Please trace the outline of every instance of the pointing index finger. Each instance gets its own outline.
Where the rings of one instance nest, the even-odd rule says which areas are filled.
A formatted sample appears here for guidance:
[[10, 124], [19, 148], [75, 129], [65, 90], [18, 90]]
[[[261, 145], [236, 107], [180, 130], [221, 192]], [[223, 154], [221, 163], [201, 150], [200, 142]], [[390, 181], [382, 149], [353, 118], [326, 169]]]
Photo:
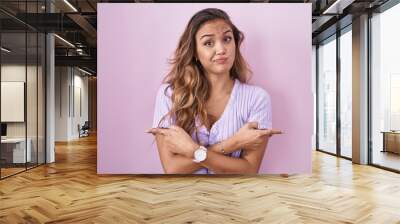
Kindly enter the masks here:
[[150, 133], [154, 135], [159, 134], [165, 135], [165, 130], [162, 128], [152, 128], [148, 130], [145, 132]]
[[266, 135], [271, 136], [277, 134], [282, 134], [282, 131], [274, 129], [259, 129], [259, 131], [261, 134], [262, 135]]

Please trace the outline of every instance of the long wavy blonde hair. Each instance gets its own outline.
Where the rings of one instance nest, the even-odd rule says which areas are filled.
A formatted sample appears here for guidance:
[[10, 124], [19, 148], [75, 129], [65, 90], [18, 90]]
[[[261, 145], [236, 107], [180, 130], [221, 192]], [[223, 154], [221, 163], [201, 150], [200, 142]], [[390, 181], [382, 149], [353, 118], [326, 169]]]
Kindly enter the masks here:
[[172, 88], [172, 93], [171, 97], [172, 103], [172, 107], [168, 114], [164, 116], [162, 120], [168, 117], [175, 120], [175, 124], [183, 129], [190, 134], [197, 130], [195, 119], [198, 117], [202, 124], [209, 125], [209, 121], [206, 109], [206, 103], [210, 94], [210, 84], [200, 63], [196, 58], [196, 41], [195, 36], [200, 27], [207, 22], [218, 19], [224, 20], [232, 28], [235, 44], [235, 57], [233, 65], [230, 71], [230, 75], [231, 79], [238, 79], [245, 84], [252, 73], [240, 52], [240, 46], [244, 39], [244, 35], [231, 21], [227, 13], [219, 9], [213, 8], [207, 8], [196, 13], [190, 20], [179, 41], [178, 46], [173, 57], [170, 61], [172, 68], [165, 78], [163, 82], [168, 84], [168, 88]]

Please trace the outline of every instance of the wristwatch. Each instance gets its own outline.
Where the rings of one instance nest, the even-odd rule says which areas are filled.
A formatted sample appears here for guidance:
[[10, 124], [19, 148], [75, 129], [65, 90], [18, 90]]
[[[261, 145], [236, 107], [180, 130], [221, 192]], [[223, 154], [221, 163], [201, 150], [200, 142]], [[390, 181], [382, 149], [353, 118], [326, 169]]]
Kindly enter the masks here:
[[193, 161], [197, 163], [204, 162], [202, 161], [206, 160], [207, 156], [207, 150], [204, 146], [200, 146], [199, 148], [194, 151], [194, 157]]

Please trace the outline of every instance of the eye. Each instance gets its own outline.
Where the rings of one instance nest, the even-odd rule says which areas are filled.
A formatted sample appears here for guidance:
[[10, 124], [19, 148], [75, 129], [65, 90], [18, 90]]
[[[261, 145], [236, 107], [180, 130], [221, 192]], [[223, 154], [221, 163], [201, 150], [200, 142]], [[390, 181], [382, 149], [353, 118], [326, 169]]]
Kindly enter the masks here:
[[213, 45], [212, 41], [207, 41], [203, 44], [206, 46], [211, 47]]
[[224, 42], [230, 42], [232, 39], [232, 37], [228, 36], [227, 37], [226, 36], [224, 40], [226, 41]]

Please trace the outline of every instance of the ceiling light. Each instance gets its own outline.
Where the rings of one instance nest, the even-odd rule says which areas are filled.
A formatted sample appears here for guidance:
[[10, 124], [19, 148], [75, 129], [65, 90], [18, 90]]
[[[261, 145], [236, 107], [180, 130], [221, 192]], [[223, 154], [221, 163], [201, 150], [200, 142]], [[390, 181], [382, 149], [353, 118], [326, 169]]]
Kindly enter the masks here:
[[67, 1], [69, 0], [64, 0], [64, 1], [73, 11], [78, 12], [78, 10], [69, 2]]
[[84, 73], [90, 75], [90, 76], [94, 74], [90, 73], [89, 72], [78, 67], [78, 71], [79, 70]]
[[4, 47], [1, 47], [1, 51], [3, 51], [7, 53], [10, 53], [12, 51]]
[[330, 12], [331, 10], [335, 8], [340, 1], [341, 0], [337, 0], [325, 10], [324, 11], [322, 14], [326, 14]]
[[344, 9], [354, 2], [356, 0], [337, 0], [327, 8], [322, 14], [342, 14]]
[[56, 34], [53, 35], [68, 45], [74, 48], [75, 48], [75, 45], [74, 45], [65, 39], [60, 36]]

